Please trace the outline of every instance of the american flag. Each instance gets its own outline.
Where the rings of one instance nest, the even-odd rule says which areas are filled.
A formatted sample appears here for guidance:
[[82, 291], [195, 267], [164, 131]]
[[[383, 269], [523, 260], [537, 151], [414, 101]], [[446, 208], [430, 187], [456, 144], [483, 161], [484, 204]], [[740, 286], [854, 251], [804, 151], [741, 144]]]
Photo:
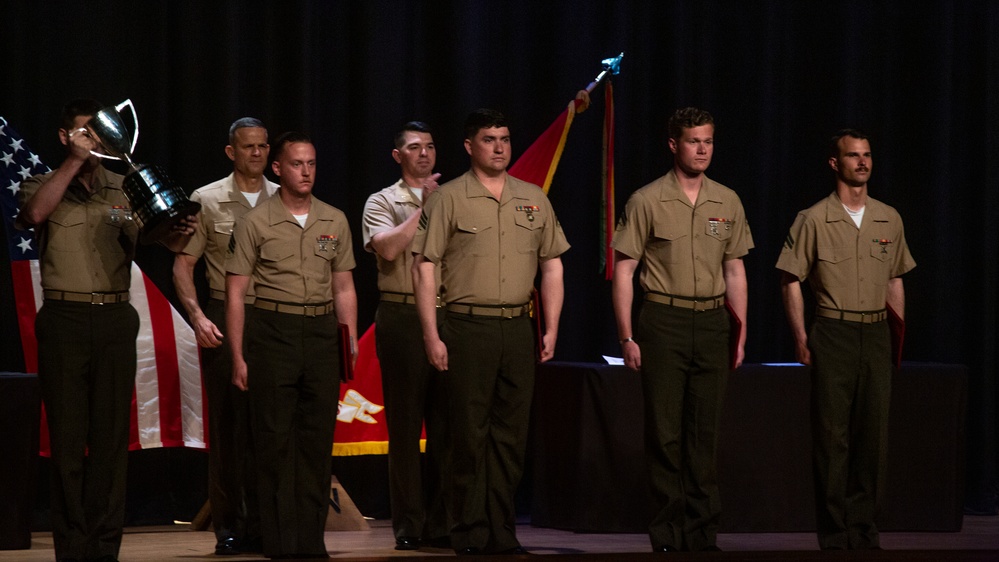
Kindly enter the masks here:
[[[133, 262], [131, 276], [130, 301], [139, 314], [141, 321], [137, 343], [137, 372], [132, 404], [132, 423], [129, 449], [177, 446], [205, 448], [206, 405], [203, 394], [197, 343], [192, 329], [151, 280]], [[11, 262], [12, 282], [25, 365], [28, 372], [37, 372], [37, 345], [34, 332], [35, 315], [42, 303], [37, 247], [33, 232], [18, 230], [13, 223], [20, 209], [19, 194], [21, 181], [50, 170], [25, 144], [22, 138], [0, 116], [0, 203]], [[48, 450], [48, 436], [43, 418], [40, 450], [44, 455]]]

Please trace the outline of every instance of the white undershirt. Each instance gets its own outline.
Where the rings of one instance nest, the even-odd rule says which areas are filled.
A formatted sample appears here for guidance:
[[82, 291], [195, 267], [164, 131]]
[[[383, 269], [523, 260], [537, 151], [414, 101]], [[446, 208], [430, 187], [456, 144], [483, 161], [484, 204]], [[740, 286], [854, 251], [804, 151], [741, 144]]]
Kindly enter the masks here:
[[251, 207], [255, 207], [259, 198], [260, 192], [243, 192], [244, 197], [246, 198], [249, 203]]
[[853, 220], [858, 228], [860, 228], [864, 214], [866, 206], [856, 211], [852, 210], [844, 204], [844, 208]]
[[304, 228], [308, 217], [308, 213], [300, 215], [294, 214], [293, 213], [294, 218], [298, 221], [303, 228]]
[[410, 188], [416, 196], [418, 200], [422, 202], [423, 190], [424, 188], [420, 187], [418, 188], [412, 187]]

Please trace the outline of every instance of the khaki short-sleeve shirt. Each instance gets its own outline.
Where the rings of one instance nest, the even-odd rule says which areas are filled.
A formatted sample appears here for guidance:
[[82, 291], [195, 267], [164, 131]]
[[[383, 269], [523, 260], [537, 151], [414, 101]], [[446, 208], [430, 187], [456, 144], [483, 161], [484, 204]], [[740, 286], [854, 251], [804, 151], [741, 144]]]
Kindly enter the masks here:
[[350, 271], [355, 267], [351, 235], [346, 217], [341, 211], [313, 197], [304, 229], [284, 205], [279, 196], [275, 195], [245, 214], [235, 227], [231, 246], [232, 250], [226, 261], [226, 273], [250, 276], [255, 288], [257, 297], [279, 302], [299, 304], [317, 304], [332, 301], [332, 272]]
[[408, 250], [403, 252], [394, 260], [390, 261], [377, 254], [371, 244], [371, 240], [376, 234], [391, 230], [404, 222], [413, 214], [421, 212], [422, 205], [419, 197], [401, 179], [394, 184], [370, 195], [365, 204], [362, 217], [362, 234], [364, 249], [375, 254], [378, 268], [378, 286], [381, 291], [410, 294], [414, 293], [411, 269], [414, 259], [413, 254]]
[[841, 310], [862, 311], [880, 310], [886, 307], [888, 281], [909, 271], [916, 265], [907, 246], [901, 217], [894, 208], [869, 197], [859, 229], [847, 212], [837, 194], [833, 194], [798, 214], [791, 228], [776, 265], [779, 269], [797, 277], [799, 281], [808, 280], [814, 292], [817, 306]]
[[[225, 292], [225, 260], [235, 223], [253, 208], [236, 184], [233, 173], [226, 177], [195, 190], [189, 199], [202, 204], [195, 231], [182, 253], [198, 258], [204, 256], [206, 264], [206, 272], [210, 289]], [[255, 205], [259, 206], [277, 190], [278, 185], [264, 178], [264, 184]], [[247, 297], [249, 301], [253, 295], [253, 286], [248, 289]]]
[[675, 172], [671, 172], [634, 192], [629, 199], [617, 225], [612, 247], [630, 258], [643, 261], [640, 283], [645, 291], [688, 297], [706, 298], [724, 294], [726, 290], [722, 261], [740, 258], [755, 246], [740, 198], [733, 190], [703, 176], [696, 204], [692, 205], [678, 183]]
[[[133, 219], [130, 205], [121, 188], [123, 177], [98, 166], [93, 177], [94, 191], [90, 192], [74, 178], [61, 201], [45, 222], [35, 226], [35, 235], [38, 245], [42, 289], [84, 293], [101, 292], [121, 292], [129, 290], [131, 265], [138, 236], [138, 226]], [[22, 181], [20, 195], [22, 203], [32, 198], [38, 190], [55, 172], [42, 174]]]
[[539, 262], [557, 257], [569, 249], [569, 245], [547, 197], [539, 187], [507, 175], [501, 198], [498, 202], [470, 171], [441, 187], [427, 201], [413, 248], [440, 268], [442, 281], [441, 294], [443, 302], [495, 305], [528, 303]]

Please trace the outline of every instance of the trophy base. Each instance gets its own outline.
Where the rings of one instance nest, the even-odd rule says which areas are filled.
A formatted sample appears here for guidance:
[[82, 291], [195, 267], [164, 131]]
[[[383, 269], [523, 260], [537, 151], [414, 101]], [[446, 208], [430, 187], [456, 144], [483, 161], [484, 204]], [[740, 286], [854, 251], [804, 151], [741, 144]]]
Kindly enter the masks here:
[[163, 169], [159, 166], [141, 165], [126, 175], [123, 184], [123, 190], [132, 207], [133, 215], [140, 228], [140, 242], [147, 244], [156, 242], [168, 235], [175, 224], [189, 215], [195, 215], [201, 210], [201, 204], [190, 200], [179, 186], [173, 183]]

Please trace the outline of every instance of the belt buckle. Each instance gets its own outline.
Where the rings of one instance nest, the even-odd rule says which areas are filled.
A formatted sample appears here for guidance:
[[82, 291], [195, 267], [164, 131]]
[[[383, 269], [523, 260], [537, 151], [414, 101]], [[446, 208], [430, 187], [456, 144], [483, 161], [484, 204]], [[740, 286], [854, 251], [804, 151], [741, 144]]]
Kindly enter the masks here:
[[510, 309], [505, 307], [501, 307], [500, 310], [500, 317], [505, 319], [509, 319], [513, 318], [513, 309]]
[[694, 299], [692, 302], [693, 306], [692, 307], [695, 312], [702, 312], [707, 310], [707, 301]]
[[91, 293], [91, 297], [90, 304], [95, 305], [101, 305], [105, 304], [103, 296], [101, 293]]
[[318, 315], [316, 314], [318, 307], [314, 305], [303, 305], [303, 316], [310, 317], [315, 317]]

